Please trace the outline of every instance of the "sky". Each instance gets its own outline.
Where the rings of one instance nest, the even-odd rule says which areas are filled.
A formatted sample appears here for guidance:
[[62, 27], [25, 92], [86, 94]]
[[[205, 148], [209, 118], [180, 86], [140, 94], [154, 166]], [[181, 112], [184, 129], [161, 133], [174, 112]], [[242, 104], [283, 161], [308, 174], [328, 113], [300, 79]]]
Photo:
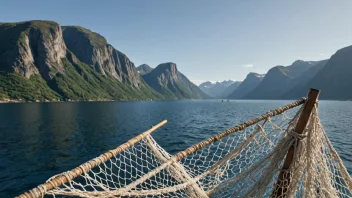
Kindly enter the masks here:
[[102, 35], [117, 49], [127, 55], [136, 66], [144, 63], [154, 67], [163, 62], [173, 62], [177, 64], [178, 70], [184, 74], [196, 84], [205, 81], [243, 80], [249, 72], [265, 73], [272, 67], [278, 65], [289, 65], [297, 59], [309, 61], [327, 59], [339, 49], [347, 46], [352, 45], [352, 0], [293, 0], [289, 1], [275, 0], [186, 0], [169, 1], [165, 0], [102, 0], [98, 1], [82, 0], [42, 0], [19, 1], [15, 0], [2, 0], [0, 8], [0, 22], [12, 22], [32, 20], [50, 20], [55, 21], [62, 25], [79, 25], [87, 28]]

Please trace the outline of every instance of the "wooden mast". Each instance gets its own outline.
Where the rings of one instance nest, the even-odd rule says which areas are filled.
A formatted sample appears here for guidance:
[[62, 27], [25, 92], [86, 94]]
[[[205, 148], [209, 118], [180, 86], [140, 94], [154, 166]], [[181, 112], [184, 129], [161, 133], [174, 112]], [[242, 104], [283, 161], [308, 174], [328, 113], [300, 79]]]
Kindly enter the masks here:
[[[271, 197], [275, 198], [278, 197], [287, 197], [285, 194], [289, 185], [291, 181], [291, 175], [289, 172], [285, 172], [285, 170], [289, 169], [289, 168], [292, 163], [295, 150], [294, 146], [292, 145], [289, 149], [286, 156], [284, 163], [282, 167], [282, 171], [280, 173], [272, 195]], [[307, 125], [309, 119], [315, 104], [319, 96], [320, 90], [314, 89], [310, 89], [308, 96], [307, 101], [295, 127], [295, 132], [299, 134], [302, 134]]]

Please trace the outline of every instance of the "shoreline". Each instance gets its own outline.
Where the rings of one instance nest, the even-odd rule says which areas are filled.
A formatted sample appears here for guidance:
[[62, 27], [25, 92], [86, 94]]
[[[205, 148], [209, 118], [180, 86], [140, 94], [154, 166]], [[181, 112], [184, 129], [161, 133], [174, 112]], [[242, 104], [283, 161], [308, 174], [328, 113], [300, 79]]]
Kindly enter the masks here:
[[[154, 99], [144, 100], [113, 100], [109, 99], [103, 100], [74, 100], [70, 99], [64, 100], [50, 100], [52, 101], [46, 100], [42, 101], [38, 100], [34, 101], [18, 100], [12, 100], [8, 99], [6, 100], [0, 100], [0, 104], [20, 103], [61, 103], [80, 102], [126, 102], [145, 101], [168, 101], [195, 100], [219, 100], [220, 103], [221, 101], [222, 100], [230, 100], [228, 101], [222, 101], [224, 102], [243, 101], [262, 101], [260, 100], [267, 101], [280, 101], [284, 100], [291, 101], [297, 100], [298, 99], [158, 99], [152, 100]], [[320, 101], [334, 101], [347, 102], [351, 102], [352, 100], [342, 100], [324, 99], [320, 99]]]
[[71, 100], [73, 99], [65, 100], [50, 100], [52, 101], [46, 100], [43, 101], [39, 100], [32, 101], [20, 100], [12, 100], [8, 99], [10, 100], [0, 100], [0, 104], [17, 103], [57, 103], [74, 102], [112, 102], [116, 101], [118, 102], [135, 101], [151, 101], [151, 100]]

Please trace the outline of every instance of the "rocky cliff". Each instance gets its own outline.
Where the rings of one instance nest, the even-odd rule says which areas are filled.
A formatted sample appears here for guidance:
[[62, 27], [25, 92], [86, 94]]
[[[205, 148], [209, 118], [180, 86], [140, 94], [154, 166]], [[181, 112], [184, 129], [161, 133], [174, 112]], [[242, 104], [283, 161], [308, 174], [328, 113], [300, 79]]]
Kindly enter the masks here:
[[117, 79], [121, 82], [126, 83], [130, 83], [134, 87], [138, 88], [142, 86], [141, 78], [136, 69], [135, 66], [126, 55], [115, 49], [115, 48], [108, 44], [105, 38], [98, 34], [82, 27], [78, 26], [63, 26], [63, 33], [65, 42], [69, 50], [75, 54], [79, 60], [86, 64], [91, 66], [99, 73], [105, 76], [111, 76]]
[[12, 72], [29, 78], [35, 74], [40, 74], [46, 80], [52, 79], [57, 73], [63, 73], [64, 69], [61, 61], [66, 55], [66, 46], [64, 42], [61, 28], [56, 22], [38, 21], [28, 21], [30, 22], [12, 23], [4, 23], [0, 24], [0, 41], [1, 45], [0, 50], [0, 70], [8, 72]]
[[0, 97], [4, 98], [34, 100], [38, 99], [43, 100], [73, 99], [74, 100], [109, 100], [114, 99], [119, 100], [142, 99], [160, 99], [165, 98], [146, 84], [137, 71], [132, 61], [124, 54], [117, 50], [107, 43], [106, 39], [100, 35], [82, 27], [74, 26], [69, 26], [61, 28], [57, 23], [49, 21], [27, 21], [29, 22], [9, 23], [0, 23], [0, 72]]

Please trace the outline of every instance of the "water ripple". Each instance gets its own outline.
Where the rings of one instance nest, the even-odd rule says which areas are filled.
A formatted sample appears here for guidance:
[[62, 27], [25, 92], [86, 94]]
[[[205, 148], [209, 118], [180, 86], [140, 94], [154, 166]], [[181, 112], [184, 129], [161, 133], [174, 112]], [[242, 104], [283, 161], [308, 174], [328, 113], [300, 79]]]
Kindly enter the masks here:
[[[62, 103], [0, 104], [0, 169], [0, 197], [12, 197], [33, 187], [45, 181], [51, 176], [75, 167], [107, 150], [111, 149], [144, 131], [161, 121], [167, 118], [168, 124], [152, 134], [157, 142], [170, 153], [174, 154], [196, 143], [231, 127], [275, 108], [286, 104], [291, 101], [234, 101], [225, 104], [215, 100], [190, 100], [179, 101], [122, 102], [96, 103]], [[331, 141], [340, 155], [350, 173], [352, 172], [352, 133], [351, 129], [352, 113], [352, 106], [350, 102], [326, 101], [320, 101], [320, 115], [322, 122]]]

